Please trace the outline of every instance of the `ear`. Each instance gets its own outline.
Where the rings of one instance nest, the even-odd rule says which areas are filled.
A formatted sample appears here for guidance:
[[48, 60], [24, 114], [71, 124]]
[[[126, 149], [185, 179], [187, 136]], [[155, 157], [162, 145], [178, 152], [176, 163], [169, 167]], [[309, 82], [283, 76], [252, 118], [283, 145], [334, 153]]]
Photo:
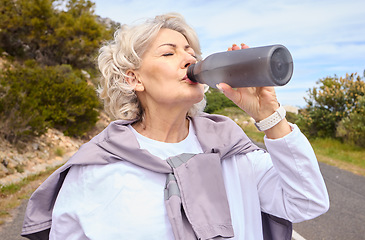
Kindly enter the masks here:
[[138, 74], [135, 70], [127, 70], [126, 73], [127, 77], [125, 79], [128, 84], [133, 87], [135, 91], [144, 91], [144, 86], [142, 82], [141, 80], [140, 82], [140, 78]]

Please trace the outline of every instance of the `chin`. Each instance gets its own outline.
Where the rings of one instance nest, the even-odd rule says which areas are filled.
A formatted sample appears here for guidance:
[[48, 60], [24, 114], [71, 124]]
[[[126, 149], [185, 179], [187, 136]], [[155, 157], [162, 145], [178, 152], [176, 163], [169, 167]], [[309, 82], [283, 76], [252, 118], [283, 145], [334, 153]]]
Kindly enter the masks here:
[[204, 97], [204, 89], [200, 87], [195, 87], [197, 88], [192, 89], [191, 94], [190, 92], [191, 98], [195, 99], [199, 99], [200, 102]]
[[204, 98], [204, 93], [203, 95], [197, 96], [193, 98], [192, 99], [192, 103], [195, 104], [201, 102]]

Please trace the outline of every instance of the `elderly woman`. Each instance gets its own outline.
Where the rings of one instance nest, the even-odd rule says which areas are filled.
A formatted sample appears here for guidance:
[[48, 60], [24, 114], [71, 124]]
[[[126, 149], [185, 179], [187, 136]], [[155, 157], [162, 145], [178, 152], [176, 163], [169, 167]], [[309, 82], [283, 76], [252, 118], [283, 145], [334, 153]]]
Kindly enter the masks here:
[[116, 32], [114, 41], [101, 48], [98, 60], [102, 76], [99, 92], [108, 113], [117, 120], [81, 148], [67, 163], [48, 178], [31, 197], [26, 214], [22, 235], [32, 239], [218, 239], [291, 239], [291, 222], [298, 222], [314, 218], [327, 211], [329, 206], [328, 194], [314, 153], [308, 141], [296, 126], [287, 122], [278, 111], [282, 111], [277, 101], [274, 89], [270, 87], [233, 89], [225, 84], [217, 85], [223, 93], [258, 122], [275, 116], [277, 120], [265, 129], [265, 141], [268, 152], [255, 146], [235, 123], [226, 117], [203, 113], [205, 87], [187, 79], [187, 68], [201, 58], [200, 46], [196, 35], [179, 14], [167, 14], [151, 19], [140, 25], [129, 27], [124, 25]]

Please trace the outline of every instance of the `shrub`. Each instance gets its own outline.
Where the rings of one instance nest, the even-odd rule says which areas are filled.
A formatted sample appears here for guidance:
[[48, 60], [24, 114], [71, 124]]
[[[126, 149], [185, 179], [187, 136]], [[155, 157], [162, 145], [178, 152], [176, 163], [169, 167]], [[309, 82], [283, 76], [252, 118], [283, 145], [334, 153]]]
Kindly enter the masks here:
[[349, 116], [341, 120], [337, 128], [337, 132], [336, 132], [338, 137], [341, 137], [346, 141], [359, 146], [361, 147], [365, 147], [365, 96], [362, 96], [359, 100], [356, 110], [350, 113]]
[[294, 112], [288, 112], [287, 110], [286, 115], [287, 122], [288, 121], [292, 123], [295, 123], [298, 119], [298, 114], [292, 113]]
[[95, 68], [95, 60], [94, 60], [101, 43], [113, 37], [113, 33], [119, 24], [109, 19], [104, 19], [98, 16], [94, 13], [95, 3], [89, 0], [64, 0], [60, 1], [50, 0], [0, 0], [0, 47], [5, 51], [12, 56], [23, 59], [35, 59], [40, 63], [47, 65], [69, 64], [74, 67], [83, 68]]
[[207, 106], [206, 104], [205, 112], [209, 113], [213, 113], [217, 111], [221, 110], [228, 107], [237, 107], [235, 104], [222, 93], [215, 89], [211, 89], [211, 87], [206, 94]]
[[13, 66], [6, 66], [0, 76], [0, 133], [11, 142], [15, 142], [20, 139], [25, 139], [30, 136], [41, 135], [46, 132], [47, 128], [54, 127], [62, 131], [67, 135], [80, 136], [94, 126], [98, 117], [98, 113], [97, 108], [100, 104], [96, 95], [94, 88], [88, 85], [82, 74], [73, 71], [71, 67], [67, 65], [63, 65], [51, 67], [43, 67], [39, 66], [33, 61], [28, 61], [24, 65], [16, 64]]
[[337, 127], [341, 120], [345, 119], [355, 112], [358, 112], [358, 104], [359, 100], [365, 93], [365, 83], [362, 78], [356, 74], [346, 74], [346, 77], [328, 77], [321, 79], [317, 82], [318, 86], [308, 90], [309, 97], [305, 99], [308, 105], [302, 110], [297, 123], [304, 133], [312, 137], [328, 137], [332, 138], [336, 137]]
[[299, 126], [301, 130], [307, 137], [314, 138], [318, 137], [322, 138], [329, 137], [335, 137], [336, 123], [342, 118], [339, 118], [338, 114], [332, 112], [325, 108], [321, 107], [317, 107], [313, 108], [308, 106], [306, 109], [301, 110], [298, 116], [298, 120], [295, 123]]

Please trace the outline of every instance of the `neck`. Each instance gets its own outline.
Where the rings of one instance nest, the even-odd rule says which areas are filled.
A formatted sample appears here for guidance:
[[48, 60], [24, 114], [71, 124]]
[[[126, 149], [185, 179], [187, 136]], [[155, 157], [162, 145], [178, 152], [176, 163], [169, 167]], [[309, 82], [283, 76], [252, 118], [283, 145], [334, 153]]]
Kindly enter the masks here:
[[189, 122], [186, 117], [186, 111], [173, 112], [175, 111], [169, 109], [166, 111], [159, 109], [155, 111], [148, 109], [145, 113], [144, 119], [131, 125], [135, 128], [135, 130], [144, 136], [158, 141], [170, 143], [176, 143], [181, 141], [185, 139], [189, 132]]

